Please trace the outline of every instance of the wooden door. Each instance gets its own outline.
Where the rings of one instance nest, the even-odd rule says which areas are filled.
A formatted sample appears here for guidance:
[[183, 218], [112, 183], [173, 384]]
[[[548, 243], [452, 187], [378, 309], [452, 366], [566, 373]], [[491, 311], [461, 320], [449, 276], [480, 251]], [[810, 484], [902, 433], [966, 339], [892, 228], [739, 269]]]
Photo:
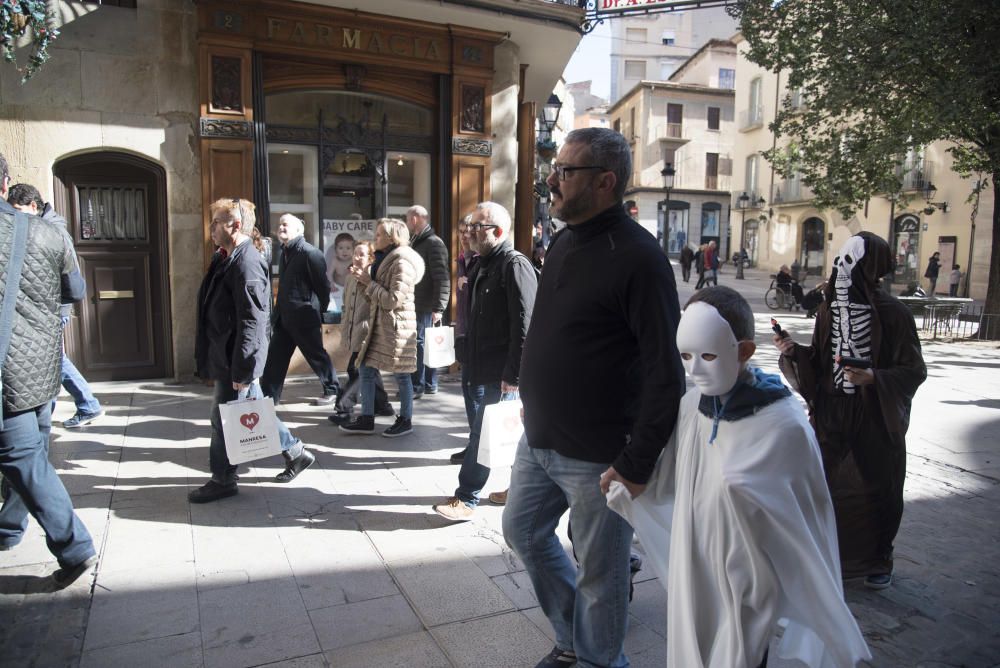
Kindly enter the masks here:
[[75, 157], [59, 163], [56, 168], [58, 207], [66, 215], [87, 286], [87, 296], [75, 309], [76, 319], [69, 335], [73, 339], [67, 350], [85, 376], [91, 380], [127, 380], [164, 377], [172, 373], [166, 276], [165, 191], [162, 170], [153, 164], [132, 156], [104, 153]]

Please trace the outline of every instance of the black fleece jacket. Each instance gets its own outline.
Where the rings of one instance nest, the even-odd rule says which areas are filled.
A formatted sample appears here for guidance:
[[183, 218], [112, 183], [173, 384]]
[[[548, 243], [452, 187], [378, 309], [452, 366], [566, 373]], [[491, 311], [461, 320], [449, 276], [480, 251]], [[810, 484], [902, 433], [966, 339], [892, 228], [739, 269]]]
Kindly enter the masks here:
[[528, 446], [553, 450], [568, 457], [591, 462], [612, 464], [621, 476], [635, 483], [646, 483], [675, 425], [680, 399], [685, 389], [684, 372], [676, 346], [676, 329], [681, 315], [673, 272], [654, 237], [630, 218], [620, 203], [584, 223], [568, 226], [555, 236], [548, 250], [523, 351], [520, 384]]
[[447, 307], [450, 299], [451, 289], [448, 250], [444, 243], [434, 232], [429, 225], [410, 239], [410, 247], [419, 254], [424, 261], [425, 267], [424, 276], [414, 289], [415, 309], [418, 313], [434, 312], [443, 313]]

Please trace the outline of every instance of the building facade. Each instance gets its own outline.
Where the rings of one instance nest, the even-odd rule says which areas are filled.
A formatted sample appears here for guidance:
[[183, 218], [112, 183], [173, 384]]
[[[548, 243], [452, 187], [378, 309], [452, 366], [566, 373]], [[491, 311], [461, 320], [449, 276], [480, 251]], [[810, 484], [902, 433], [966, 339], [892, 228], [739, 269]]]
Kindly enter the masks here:
[[[716, 87], [718, 70], [735, 68], [735, 44], [713, 39], [680, 66], [670, 81], [642, 81], [607, 110], [612, 126], [629, 140], [633, 149], [633, 179], [626, 191], [626, 199], [635, 201], [638, 222], [656, 236], [667, 253], [675, 256], [686, 243], [695, 245], [714, 241], [725, 250], [730, 218], [729, 206], [735, 129], [733, 89]], [[675, 173], [668, 201], [662, 171], [670, 164]]]
[[785, 76], [765, 70], [745, 59], [746, 43], [737, 35], [738, 53], [736, 84], [737, 126], [732, 199], [733, 217], [733, 248], [744, 247], [754, 264], [772, 272], [796, 260], [817, 283], [829, 274], [835, 257], [845, 240], [860, 231], [870, 231], [888, 240], [896, 255], [897, 268], [891, 282], [895, 292], [914, 282], [927, 286], [923, 275], [932, 253], [941, 252], [941, 276], [937, 283], [938, 294], [947, 295], [949, 290], [947, 275], [956, 263], [970, 280], [963, 282], [960, 295], [984, 300], [991, 256], [992, 191], [984, 191], [974, 218], [972, 205], [968, 200], [975, 184], [953, 172], [948, 142], [937, 142], [902, 157], [903, 198], [873, 197], [854, 215], [846, 220], [839, 212], [815, 208], [810, 190], [799, 177], [781, 178], [764, 159], [761, 153], [781, 144], [767, 128], [786, 99], [793, 109], [808, 103], [808, 96], [787, 88]]
[[[281, 213], [293, 213], [305, 221], [307, 241], [332, 252], [331, 224], [402, 215], [414, 202], [427, 206], [436, 232], [456, 250], [455, 222], [479, 201], [492, 198], [517, 213], [515, 234], [530, 246], [533, 211], [534, 120], [580, 39], [581, 10], [572, 3], [537, 0], [426, 4], [415, 0], [385, 0], [377, 3], [180, 0], [136, 0], [131, 8], [64, 1], [52, 3], [62, 35], [50, 47], [51, 59], [25, 86], [12, 68], [0, 68], [0, 149], [10, 160], [13, 180], [32, 183], [67, 217], [88, 281], [88, 299], [79, 306], [67, 341], [70, 354], [88, 377], [96, 380], [188, 376], [192, 375], [196, 293], [211, 251], [208, 204], [221, 197], [249, 198], [257, 204], [258, 224], [267, 235]], [[337, 349], [339, 325], [323, 326], [327, 348]]]
[[[703, 45], [713, 39], [727, 39], [738, 31], [737, 22], [721, 7], [664, 12], [638, 16], [617, 17], [610, 21], [611, 43], [611, 86], [610, 100], [613, 104], [642, 80], [666, 80]], [[722, 74], [722, 81], [717, 87], [731, 88], [735, 72], [731, 70]]]

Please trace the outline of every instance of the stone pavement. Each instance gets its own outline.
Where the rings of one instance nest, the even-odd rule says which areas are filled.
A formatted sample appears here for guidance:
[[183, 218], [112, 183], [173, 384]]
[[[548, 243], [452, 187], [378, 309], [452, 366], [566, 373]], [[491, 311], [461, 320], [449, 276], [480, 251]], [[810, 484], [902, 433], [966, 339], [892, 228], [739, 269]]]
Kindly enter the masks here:
[[[170, 667], [221, 666], [354, 667], [531, 666], [554, 645], [521, 564], [502, 541], [499, 507], [481, 505], [473, 522], [449, 525], [429, 508], [454, 490], [458, 470], [447, 457], [464, 445], [467, 429], [458, 383], [442, 383], [443, 392], [416, 401], [414, 435], [396, 439], [346, 435], [328, 425], [327, 410], [306, 404], [319, 387], [314, 378], [291, 381], [280, 415], [317, 453], [317, 464], [287, 486], [269, 482], [283, 465], [279, 457], [242, 469], [240, 495], [208, 506], [189, 506], [185, 493], [207, 479], [208, 387], [162, 383], [99, 383], [94, 386], [109, 415], [80, 431], [55, 429], [50, 454], [101, 552], [96, 576], [53, 594], [48, 576], [56, 568], [33, 521], [24, 543], [0, 555], [0, 666]], [[875, 656], [871, 666], [1000, 666], [1000, 533], [997, 510], [1000, 499], [1000, 353], [995, 344], [927, 343], [928, 380], [917, 395], [909, 441], [907, 505], [897, 545], [896, 585], [879, 593], [849, 582], [846, 594]], [[665, 666], [665, 592], [644, 570], [638, 578], [626, 648], [635, 667]], [[744, 292], [758, 312], [759, 362], [772, 371], [776, 364], [763, 299], [768, 277], [751, 270], [744, 282], [733, 281], [730, 268], [720, 279]], [[813, 322], [796, 313], [783, 313], [781, 324], [801, 341], [807, 341]], [[510, 470], [496, 470], [486, 491], [504, 489]], [[56, 419], [72, 415], [71, 400], [61, 396]], [[680, 285], [683, 304], [694, 284]]]

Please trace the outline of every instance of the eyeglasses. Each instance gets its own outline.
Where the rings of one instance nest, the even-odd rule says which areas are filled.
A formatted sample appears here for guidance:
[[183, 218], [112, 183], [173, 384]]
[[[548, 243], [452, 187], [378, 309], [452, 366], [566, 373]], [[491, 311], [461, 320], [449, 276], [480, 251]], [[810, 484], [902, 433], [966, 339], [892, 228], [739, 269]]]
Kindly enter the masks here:
[[572, 172], [583, 170], [594, 170], [609, 171], [602, 166], [591, 165], [587, 166], [566, 166], [556, 164], [558, 165], [553, 165], [553, 171], [556, 175], [559, 181], [565, 181]]
[[499, 228], [500, 226], [495, 224], [477, 223], [473, 223], [468, 226], [468, 230], [472, 232], [476, 232], [483, 229], [488, 229]]

